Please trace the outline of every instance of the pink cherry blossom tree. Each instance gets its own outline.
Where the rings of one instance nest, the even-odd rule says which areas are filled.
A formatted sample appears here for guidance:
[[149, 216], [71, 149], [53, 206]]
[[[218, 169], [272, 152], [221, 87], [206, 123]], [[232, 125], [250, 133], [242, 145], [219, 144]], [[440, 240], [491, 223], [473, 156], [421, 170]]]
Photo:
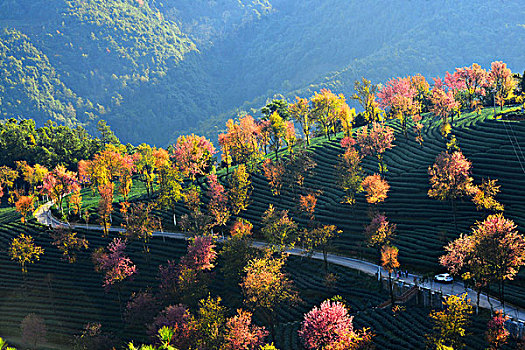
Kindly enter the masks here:
[[103, 286], [107, 292], [115, 285], [120, 285], [123, 281], [132, 277], [137, 271], [135, 264], [125, 255], [126, 241], [119, 238], [114, 238], [112, 242], [109, 243], [107, 249], [99, 249], [93, 253], [93, 259], [95, 266], [95, 270], [105, 273], [104, 274]]
[[326, 300], [319, 307], [315, 307], [305, 315], [304, 320], [299, 331], [299, 335], [305, 347], [312, 350], [317, 349], [355, 349], [371, 341], [371, 334], [365, 329], [355, 332], [353, 325], [353, 317], [348, 315], [348, 311], [341, 302]]
[[174, 156], [177, 165], [185, 176], [189, 176], [193, 180], [195, 180], [196, 176], [206, 174], [208, 168], [211, 164], [212, 158], [216, 151], [212, 143], [204, 137], [192, 134], [185, 136], [180, 136], [177, 140], [174, 152]]

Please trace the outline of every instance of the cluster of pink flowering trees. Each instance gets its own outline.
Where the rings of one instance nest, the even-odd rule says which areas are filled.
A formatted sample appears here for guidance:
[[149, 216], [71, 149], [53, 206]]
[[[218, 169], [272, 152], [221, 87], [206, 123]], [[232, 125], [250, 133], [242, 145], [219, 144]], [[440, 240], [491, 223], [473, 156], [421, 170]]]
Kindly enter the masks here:
[[452, 73], [446, 72], [444, 78], [435, 78], [432, 88], [421, 75], [402, 78], [393, 78], [378, 90], [377, 95], [380, 107], [385, 109], [389, 117], [400, 119], [405, 135], [407, 134], [407, 121], [412, 118], [418, 141], [422, 142], [420, 131], [422, 127], [421, 122], [421, 112], [429, 111], [442, 119], [442, 133], [447, 136], [450, 132], [454, 117], [460, 114], [461, 110], [474, 110], [478, 112], [485, 106], [496, 104], [502, 108], [507, 101], [513, 101], [518, 93], [517, 88], [518, 83], [505, 63], [500, 61], [491, 62], [490, 70], [486, 70], [476, 63], [469, 66], [458, 68]]

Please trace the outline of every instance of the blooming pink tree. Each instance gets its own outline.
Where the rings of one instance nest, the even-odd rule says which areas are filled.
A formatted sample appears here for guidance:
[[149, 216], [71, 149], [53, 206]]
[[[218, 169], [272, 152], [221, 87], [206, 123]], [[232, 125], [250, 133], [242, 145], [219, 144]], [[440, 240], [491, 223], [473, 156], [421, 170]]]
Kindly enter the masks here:
[[393, 129], [381, 123], [373, 122], [369, 131], [368, 126], [364, 126], [361, 130], [357, 132], [356, 138], [362, 154], [366, 156], [371, 155], [376, 156], [379, 162], [379, 171], [382, 176], [387, 170], [383, 160], [383, 154], [385, 151], [394, 147], [393, 142], [395, 138]]
[[217, 254], [214, 249], [215, 245], [211, 236], [195, 236], [189, 244], [187, 254], [183, 256], [178, 264], [171, 259], [166, 266], [159, 266], [159, 270], [160, 288], [165, 295], [176, 295], [185, 300], [185, 304], [189, 305], [204, 297], [207, 291], [207, 284], [209, 276], [208, 272], [213, 269]]
[[454, 222], [457, 230], [456, 211], [456, 200], [467, 195], [472, 194], [474, 189], [472, 176], [470, 176], [471, 170], [471, 162], [459, 151], [451, 153], [447, 152], [443, 152], [437, 156], [434, 164], [427, 169], [430, 176], [430, 181], [431, 187], [428, 192], [428, 196], [437, 199], [441, 201], [450, 200], [452, 206]]
[[155, 318], [153, 322], [149, 327], [150, 335], [157, 340], [158, 331], [163, 327], [168, 327], [173, 331], [173, 335], [171, 338], [170, 345], [180, 349], [186, 349], [190, 348], [194, 337], [195, 337], [195, 329], [192, 320], [192, 316], [187, 308], [183, 304], [177, 305], [170, 305], [160, 312]]
[[478, 100], [486, 94], [486, 89], [489, 85], [488, 75], [487, 71], [483, 69], [480, 65], [474, 63], [469, 67], [456, 68], [456, 72], [454, 74], [457, 78], [455, 79], [458, 84], [462, 84], [467, 95], [467, 102], [469, 108], [474, 108], [481, 102]]
[[497, 310], [494, 315], [489, 321], [487, 327], [486, 335], [486, 339], [489, 344], [489, 350], [497, 350], [501, 348], [507, 341], [510, 333], [505, 327], [505, 323], [509, 318], [508, 316], [504, 316], [501, 310]]
[[348, 315], [348, 311], [342, 303], [336, 301], [334, 302], [328, 300], [321, 303], [320, 307], [315, 307], [305, 315], [304, 320], [299, 331], [299, 335], [303, 342], [304, 346], [308, 349], [356, 349], [371, 341], [371, 334], [365, 329], [355, 332], [353, 325], [353, 317]]
[[24, 318], [21, 323], [21, 334], [22, 342], [29, 347], [36, 350], [38, 343], [45, 343], [46, 339], [47, 330], [44, 319], [37, 315], [33, 313], [31, 313]]
[[188, 267], [203, 271], [207, 270], [211, 270], [215, 265], [214, 264], [217, 254], [215, 250], [215, 245], [211, 236], [198, 236], [193, 238], [193, 239], [188, 247], [188, 251], [186, 255], [181, 258], [181, 265], [184, 265]]
[[108, 291], [114, 286], [133, 276], [137, 271], [136, 267], [131, 260], [125, 255], [126, 242], [119, 238], [116, 238], [108, 244], [107, 250], [101, 249], [94, 252], [93, 257], [95, 265], [95, 270], [104, 273], [103, 287]]
[[217, 176], [213, 174], [207, 176], [207, 180], [209, 188], [207, 193], [210, 198], [208, 205], [208, 210], [211, 216], [214, 218], [215, 224], [221, 226], [226, 224], [230, 216], [230, 213], [228, 209], [228, 198], [225, 192], [224, 186], [218, 181]]
[[180, 136], [177, 140], [176, 146], [174, 152], [174, 156], [177, 164], [185, 176], [189, 176], [193, 181], [197, 175], [202, 175], [206, 174], [208, 168], [211, 164], [212, 158], [216, 151], [212, 143], [204, 137], [192, 134], [187, 136]]
[[456, 101], [454, 93], [452, 90], [446, 91], [442, 88], [440, 88], [439, 80], [435, 80], [437, 85], [432, 89], [430, 98], [432, 105], [431, 110], [436, 116], [441, 117], [442, 121], [441, 132], [445, 137], [450, 131], [451, 127], [448, 121], [448, 117], [459, 111], [460, 106], [459, 102]]
[[421, 108], [421, 104], [418, 99], [418, 90], [416, 86], [414, 86], [410, 77], [404, 78], [392, 78], [381, 88], [377, 94], [379, 101], [379, 106], [385, 109], [389, 109], [391, 114], [397, 118], [400, 119], [405, 136], [407, 136], [407, 118], [410, 116], [419, 115]]
[[224, 339], [224, 344], [220, 349], [227, 350], [253, 350], [258, 349], [263, 343], [264, 339], [268, 334], [264, 327], [259, 327], [252, 324], [252, 313], [238, 309], [236, 315], [228, 319], [226, 323], [226, 329]]
[[63, 215], [63, 209], [62, 204], [64, 199], [66, 195], [79, 189], [77, 174], [73, 172], [69, 171], [62, 165], [58, 165], [53, 171], [48, 173], [45, 177], [43, 181], [43, 193], [49, 195], [51, 198], [57, 205], [60, 209]]
[[525, 239], [517, 230], [513, 221], [505, 218], [500, 214], [489, 215], [483, 222], [477, 222], [470, 235], [464, 235], [449, 244], [444, 248], [448, 253], [440, 258], [440, 263], [448, 268], [451, 273], [465, 272], [464, 276], [474, 280], [478, 289], [492, 282], [498, 282], [499, 291], [501, 300], [504, 306], [504, 281], [514, 279], [519, 270], [525, 263]]

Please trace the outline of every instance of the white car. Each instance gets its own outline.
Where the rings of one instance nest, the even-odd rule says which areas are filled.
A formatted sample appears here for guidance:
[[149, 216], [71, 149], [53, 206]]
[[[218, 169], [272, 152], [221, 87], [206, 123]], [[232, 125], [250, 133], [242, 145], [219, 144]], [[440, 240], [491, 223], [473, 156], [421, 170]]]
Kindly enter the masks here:
[[448, 273], [442, 273], [444, 274], [439, 274], [434, 276], [434, 280], [437, 282], [442, 283], [452, 283], [453, 281], [453, 277]]

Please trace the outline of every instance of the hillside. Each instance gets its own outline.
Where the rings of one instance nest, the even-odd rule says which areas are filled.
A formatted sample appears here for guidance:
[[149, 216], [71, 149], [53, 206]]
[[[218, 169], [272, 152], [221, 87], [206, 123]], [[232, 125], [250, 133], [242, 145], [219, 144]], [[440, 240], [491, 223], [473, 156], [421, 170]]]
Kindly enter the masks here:
[[[0, 264], [3, 272], [0, 276], [0, 334], [8, 340], [10, 344], [19, 345], [19, 324], [28, 313], [35, 312], [44, 318], [48, 330], [46, 349], [70, 349], [75, 335], [80, 335], [87, 322], [101, 322], [103, 334], [108, 335], [111, 341], [124, 340], [147, 341], [142, 327], [132, 327], [123, 325], [118, 304], [116, 291], [105, 293], [101, 285], [101, 275], [93, 271], [90, 254], [94, 249], [109, 242], [110, 238], [101, 238], [99, 232], [79, 230], [90, 242], [90, 252], [80, 252], [76, 264], [69, 264], [61, 259], [60, 253], [51, 243], [47, 229], [33, 222], [25, 225], [15, 221], [17, 217], [10, 209], [0, 208], [0, 249], [5, 249], [11, 238], [20, 233], [31, 233], [46, 252], [42, 260], [30, 268], [27, 276], [22, 278], [19, 266], [4, 255], [0, 255]], [[431, 331], [431, 324], [428, 319], [429, 308], [410, 306], [403, 312], [394, 315], [389, 310], [371, 309], [389, 297], [387, 292], [380, 288], [374, 278], [337, 266], [330, 266], [330, 270], [338, 278], [332, 287], [326, 287], [323, 275], [318, 272], [322, 269], [322, 263], [303, 258], [290, 257], [286, 269], [301, 292], [302, 303], [292, 308], [279, 310], [277, 317], [278, 322], [274, 344], [281, 350], [303, 349], [297, 334], [303, 314], [322, 301], [337, 294], [345, 299], [355, 316], [356, 327], [371, 327], [376, 335], [374, 342], [382, 349], [419, 349], [425, 334]], [[127, 300], [132, 291], [156, 290], [158, 285], [156, 266], [165, 263], [169, 259], [177, 259], [185, 253], [185, 241], [155, 238], [150, 245], [150, 257], [145, 256], [139, 243], [135, 242], [128, 249], [131, 257], [138, 267], [139, 273], [135, 279], [122, 288], [123, 299]], [[240, 290], [225, 282], [219, 273], [213, 280], [211, 291], [223, 297], [224, 304], [232, 310], [239, 306]], [[483, 335], [488, 315], [484, 314], [474, 318], [471, 333], [467, 338], [467, 349], [477, 349], [486, 346]], [[412, 331], [410, 338], [402, 335], [408, 330]], [[77, 276], [75, 281], [70, 276]]]
[[[424, 1], [369, 2], [333, 0], [323, 2], [282, 0], [249, 1], [95, 0], [7, 1], [0, 3], [0, 26], [21, 32], [49, 68], [37, 71], [20, 68], [30, 81], [35, 73], [53, 86], [31, 98], [32, 104], [1, 104], [1, 116], [34, 117], [40, 125], [50, 117], [64, 123], [85, 123], [93, 130], [98, 118], [106, 119], [123, 141], [136, 144], [145, 141], [165, 146], [179, 135], [194, 132], [205, 133], [214, 139], [226, 120], [242, 110], [256, 113], [269, 97], [281, 93], [292, 100], [296, 94], [307, 97], [323, 86], [350, 96], [355, 78], [365, 76], [378, 84], [394, 76], [417, 72], [430, 77], [476, 61], [485, 67], [496, 58], [505, 61], [514, 72], [523, 71], [524, 22], [525, 6], [519, 2], [496, 3], [488, 0], [475, 3], [447, 1], [439, 3]], [[19, 96], [34, 96], [30, 87], [17, 85]], [[4, 92], [9, 90], [11, 82], [4, 82]], [[7, 39], [5, 46], [15, 45]], [[58, 102], [52, 103], [46, 93]], [[129, 125], [142, 125], [131, 129]]]

